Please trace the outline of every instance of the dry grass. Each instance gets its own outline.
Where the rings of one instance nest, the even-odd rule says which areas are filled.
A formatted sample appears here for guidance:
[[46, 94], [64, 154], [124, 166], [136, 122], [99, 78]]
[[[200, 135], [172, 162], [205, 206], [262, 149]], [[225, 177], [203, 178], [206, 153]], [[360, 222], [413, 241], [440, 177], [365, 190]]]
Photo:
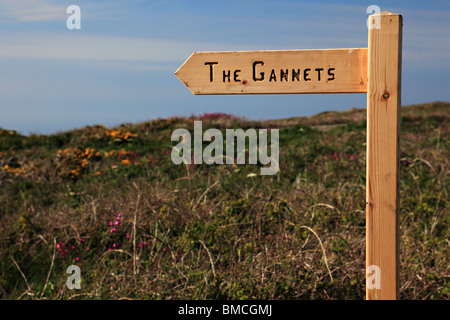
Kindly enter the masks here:
[[[170, 160], [170, 133], [177, 127], [191, 127], [195, 117], [162, 119], [138, 124], [127, 124], [111, 129], [95, 126], [49, 136], [23, 136], [5, 129], [0, 136], [0, 297], [7, 299], [361, 299], [364, 295], [365, 231], [365, 111], [357, 109], [338, 113], [323, 113], [312, 117], [258, 122], [227, 116], [203, 115], [204, 128], [249, 128], [280, 127], [280, 173], [274, 176], [247, 176], [260, 170], [251, 165], [195, 166], [175, 166]], [[449, 217], [448, 212], [449, 152], [448, 103], [403, 107], [401, 177], [401, 299], [449, 299]], [[79, 264], [82, 271], [82, 290], [68, 290], [65, 284], [68, 275], [64, 272], [70, 264]]]

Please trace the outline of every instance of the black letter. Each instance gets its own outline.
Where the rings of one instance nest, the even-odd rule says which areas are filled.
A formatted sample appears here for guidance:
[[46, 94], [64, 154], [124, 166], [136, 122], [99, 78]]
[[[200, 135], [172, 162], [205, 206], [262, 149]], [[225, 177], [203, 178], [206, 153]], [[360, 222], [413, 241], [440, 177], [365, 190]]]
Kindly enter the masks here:
[[223, 72], [223, 82], [225, 82], [225, 79], [228, 78], [228, 82], [230, 82], [230, 71], [229, 69], [227, 74], [225, 73], [225, 69]]
[[309, 75], [308, 71], [312, 70], [308, 68], [309, 69], [305, 69], [304, 72], [304, 80], [307, 81], [311, 81], [311, 79], [306, 77]]
[[300, 81], [299, 77], [300, 73], [300, 69], [297, 69], [297, 71], [294, 69], [292, 69], [292, 81], [294, 81], [294, 79], [297, 79], [297, 81]]
[[213, 66], [214, 64], [218, 64], [218, 62], [205, 62], [205, 65], [209, 65], [210, 67], [210, 82], [213, 82]]
[[317, 68], [315, 69], [318, 73], [318, 81], [322, 80], [321, 79], [321, 75], [320, 72], [324, 70], [323, 68]]
[[235, 70], [234, 73], [234, 81], [236, 82], [240, 82], [242, 81], [236, 78], [238, 78], [238, 74], [237, 73], [242, 71], [240, 70]]
[[328, 81], [334, 80], [335, 78], [335, 77], [334, 73], [330, 72], [331, 71], [336, 69], [334, 68], [329, 68], [328, 71], [328, 75], [331, 76], [332, 76], [332, 78], [328, 78]]
[[286, 69], [285, 73], [283, 69], [281, 69], [280, 72], [280, 81], [282, 82], [284, 77], [285, 81], [288, 81], [288, 69]]
[[272, 80], [273, 79], [276, 83], [276, 75], [274, 70], [273, 68], [270, 76], [269, 81], [270, 83]]
[[260, 78], [256, 78], [255, 74], [256, 70], [256, 67], [254, 67], [258, 64], [260, 64], [264, 66], [264, 62], [262, 61], [255, 61], [253, 64], [253, 80], [256, 81], [263, 81], [264, 79], [264, 72], [261, 72], [260, 75], [261, 77]]

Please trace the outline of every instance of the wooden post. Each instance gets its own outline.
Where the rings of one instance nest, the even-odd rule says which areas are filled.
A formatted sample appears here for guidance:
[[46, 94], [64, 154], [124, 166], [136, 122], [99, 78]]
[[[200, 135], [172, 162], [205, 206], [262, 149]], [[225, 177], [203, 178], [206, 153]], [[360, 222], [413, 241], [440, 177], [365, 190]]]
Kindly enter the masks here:
[[385, 12], [369, 16], [368, 49], [368, 80], [367, 103], [367, 145], [366, 228], [366, 300], [389, 300], [398, 299], [399, 291], [399, 147], [400, 121], [401, 89], [402, 20], [402, 15]]

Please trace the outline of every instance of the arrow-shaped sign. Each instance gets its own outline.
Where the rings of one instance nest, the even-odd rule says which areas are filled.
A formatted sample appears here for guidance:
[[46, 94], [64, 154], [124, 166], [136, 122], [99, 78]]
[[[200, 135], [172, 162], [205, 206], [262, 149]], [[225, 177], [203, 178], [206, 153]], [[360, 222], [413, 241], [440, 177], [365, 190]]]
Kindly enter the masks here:
[[191, 92], [197, 95], [206, 94], [277, 94], [300, 93], [367, 93], [367, 67], [368, 51], [365, 47], [357, 49], [330, 49], [308, 50], [258, 51], [204, 52], [194, 52], [175, 73]]

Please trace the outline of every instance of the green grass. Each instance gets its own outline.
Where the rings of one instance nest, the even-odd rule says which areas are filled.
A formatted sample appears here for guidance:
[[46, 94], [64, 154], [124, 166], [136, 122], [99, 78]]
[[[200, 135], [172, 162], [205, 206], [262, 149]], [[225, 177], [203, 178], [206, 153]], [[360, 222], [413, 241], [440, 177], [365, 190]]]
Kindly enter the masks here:
[[[329, 112], [310, 117], [259, 122], [231, 117], [203, 120], [203, 128], [280, 128], [280, 172], [273, 176], [259, 176], [259, 165], [174, 165], [169, 157], [173, 144], [169, 138], [174, 129], [182, 127], [192, 130], [195, 117], [162, 119], [136, 124], [126, 124], [113, 129], [120, 132], [119, 136], [110, 135], [112, 129], [96, 126], [50, 135], [23, 136], [13, 131], [0, 129], [0, 298], [9, 299], [363, 299], [365, 294], [365, 110], [352, 109], [344, 112]], [[450, 146], [449, 123], [450, 103], [437, 102], [402, 108], [400, 206], [401, 251], [400, 294], [401, 299], [449, 299], [449, 199], [448, 194]], [[67, 266], [79, 263], [81, 270], [82, 290], [67, 290]], [[120, 223], [112, 233], [109, 223], [117, 218], [121, 212]], [[126, 138], [127, 131], [136, 135]]]

